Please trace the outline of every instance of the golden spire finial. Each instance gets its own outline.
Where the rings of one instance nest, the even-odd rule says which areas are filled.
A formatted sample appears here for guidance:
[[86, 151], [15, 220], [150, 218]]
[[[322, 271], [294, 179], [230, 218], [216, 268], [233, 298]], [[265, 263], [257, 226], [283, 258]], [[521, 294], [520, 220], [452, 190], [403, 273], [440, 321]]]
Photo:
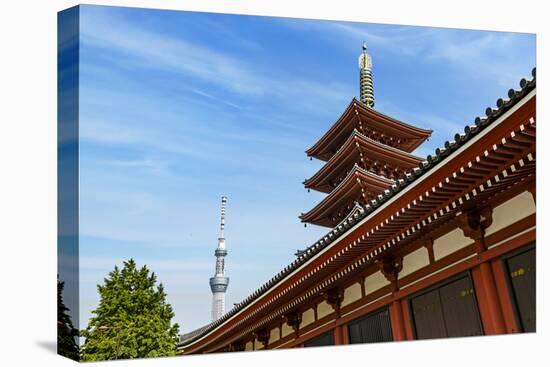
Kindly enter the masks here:
[[361, 102], [365, 103], [369, 108], [374, 108], [374, 92], [373, 88], [372, 67], [372, 60], [371, 56], [367, 52], [367, 45], [365, 41], [362, 48], [364, 52], [359, 56], [360, 78], [360, 98]]

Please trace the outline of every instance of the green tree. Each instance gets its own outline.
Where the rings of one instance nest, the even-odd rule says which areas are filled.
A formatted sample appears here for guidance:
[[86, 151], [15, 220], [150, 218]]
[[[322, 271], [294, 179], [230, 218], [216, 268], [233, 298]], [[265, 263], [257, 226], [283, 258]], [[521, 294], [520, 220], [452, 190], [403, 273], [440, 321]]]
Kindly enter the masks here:
[[98, 285], [100, 300], [99, 306], [92, 312], [95, 316], [90, 319], [87, 329], [82, 331], [82, 336], [86, 338], [82, 348], [81, 357], [83, 361], [96, 361], [112, 359], [123, 359], [153, 357], [170, 356], [176, 355], [176, 345], [178, 341], [179, 328], [178, 324], [171, 325], [171, 319], [175, 316], [172, 308], [166, 301], [166, 296], [162, 283], [155, 288], [157, 279], [155, 273], [149, 274], [149, 270], [144, 266], [138, 269], [134, 260], [124, 261], [122, 271], [117, 266], [109, 273], [109, 277], [104, 279], [104, 285]]
[[57, 282], [57, 348], [58, 354], [77, 361], [79, 360], [79, 348], [76, 339], [78, 336], [78, 330], [73, 326], [71, 318], [68, 313], [69, 310], [64, 303], [63, 296], [64, 282], [60, 281], [58, 277]]

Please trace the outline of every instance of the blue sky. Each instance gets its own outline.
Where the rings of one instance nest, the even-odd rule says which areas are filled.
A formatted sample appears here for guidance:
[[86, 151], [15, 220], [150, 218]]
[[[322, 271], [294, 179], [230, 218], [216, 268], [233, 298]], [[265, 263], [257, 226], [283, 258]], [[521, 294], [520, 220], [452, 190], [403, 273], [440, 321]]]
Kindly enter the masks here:
[[82, 6], [80, 29], [80, 224], [81, 328], [85, 327], [98, 298], [96, 287], [114, 266], [131, 257], [155, 271], [164, 285], [183, 333], [210, 322], [210, 291], [207, 279], [214, 274], [214, 252], [218, 235], [220, 195], [228, 195], [226, 230], [228, 252], [226, 268], [230, 281], [226, 301], [229, 309], [294, 259], [295, 250], [308, 246], [325, 233], [327, 229], [301, 224], [297, 215], [310, 209], [322, 198], [322, 194], [306, 191], [300, 183], [320, 169], [322, 163], [309, 160], [304, 153], [336, 120], [359, 89], [357, 59], [365, 40], [372, 56], [377, 110], [407, 122], [434, 130], [433, 137], [414, 153], [425, 157], [491, 106], [523, 77], [528, 77], [535, 62], [535, 35], [525, 34], [230, 15], [93, 6]]

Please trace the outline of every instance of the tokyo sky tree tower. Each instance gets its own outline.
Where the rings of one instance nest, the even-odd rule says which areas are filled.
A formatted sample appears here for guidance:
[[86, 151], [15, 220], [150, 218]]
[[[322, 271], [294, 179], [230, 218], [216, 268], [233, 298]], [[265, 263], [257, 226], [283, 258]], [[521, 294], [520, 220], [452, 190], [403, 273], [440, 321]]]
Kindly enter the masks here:
[[218, 245], [215, 251], [216, 261], [216, 268], [214, 277], [210, 277], [210, 285], [213, 296], [212, 299], [212, 321], [215, 321], [223, 315], [225, 311], [225, 293], [227, 289], [229, 281], [229, 278], [225, 276], [224, 265], [224, 258], [227, 254], [225, 243], [224, 229], [225, 223], [225, 214], [227, 199], [227, 197], [222, 196], [221, 212], [220, 235], [218, 239]]

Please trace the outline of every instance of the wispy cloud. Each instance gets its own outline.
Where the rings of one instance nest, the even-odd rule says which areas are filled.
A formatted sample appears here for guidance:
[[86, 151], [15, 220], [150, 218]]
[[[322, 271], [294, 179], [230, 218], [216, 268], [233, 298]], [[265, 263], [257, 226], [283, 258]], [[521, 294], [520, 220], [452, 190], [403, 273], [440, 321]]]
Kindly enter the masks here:
[[109, 144], [109, 143], [118, 144], [133, 144], [141, 141], [144, 139], [144, 135], [142, 131], [125, 127], [111, 121], [85, 119], [79, 123], [79, 135], [80, 139]]
[[518, 77], [526, 75], [534, 65], [525, 65], [525, 61], [530, 60], [533, 55], [529, 54], [527, 58], [521, 53], [528, 35], [523, 36], [510, 33], [485, 32], [465, 39], [459, 38], [450, 31], [443, 33], [432, 29], [426, 41], [433, 45], [427, 51], [425, 56], [428, 61], [442, 61], [447, 63], [457, 70], [463, 73], [462, 76], [470, 79], [491, 80], [503, 88], [508, 88], [516, 85]]
[[[206, 47], [181, 38], [176, 39], [134, 26], [123, 19], [112, 16], [97, 9], [87, 9], [83, 14], [83, 25], [81, 35], [83, 44], [94, 47], [110, 49], [117, 53], [126, 55], [126, 58], [117, 60], [126, 67], [136, 66], [141, 68], [169, 70], [221, 86], [229, 91], [245, 95], [287, 99], [295, 97], [309, 96], [318, 103], [322, 101], [348, 100], [345, 86], [336, 81], [329, 86], [319, 82], [291, 77], [284, 77], [280, 74], [273, 78], [269, 78], [263, 69], [259, 69], [246, 61], [223, 52]], [[269, 75], [277, 74], [271, 65]], [[86, 28], [86, 24], [94, 25]]]
[[221, 103], [232, 107], [240, 110], [244, 108], [243, 107], [239, 105], [226, 100], [223, 98], [218, 97], [211, 94], [198, 89], [191, 89], [191, 93], [192, 92], [198, 95], [206, 98], [216, 102], [217, 103]]
[[407, 55], [411, 56], [410, 63], [420, 63], [443, 62], [457, 71], [461, 72], [460, 77], [464, 78], [497, 81], [502, 87], [509, 87], [511, 83], [515, 83], [517, 76], [530, 71], [530, 65], [526, 69], [524, 64], [525, 58], [519, 51], [526, 49], [525, 44], [534, 41], [533, 35], [502, 32], [483, 32], [429, 27], [395, 26], [376, 24], [364, 24], [352, 22], [300, 22], [284, 20], [285, 25], [302, 29], [308, 29], [345, 48], [353, 47], [357, 49], [358, 45], [365, 41], [377, 50], [391, 53], [400, 57]]
[[436, 111], [427, 112], [404, 109], [397, 104], [386, 101], [380, 103], [380, 108], [387, 114], [398, 119], [433, 131], [431, 139], [437, 142], [435, 146], [429, 142], [422, 145], [413, 153], [420, 157], [425, 157], [429, 154], [433, 154], [436, 147], [440, 146], [441, 142], [452, 139], [456, 133], [462, 133], [464, 126], [471, 122], [466, 120], [461, 120], [457, 114], [453, 114], [449, 116], [440, 114]]
[[387, 35], [381, 35], [369, 30], [366, 30], [365, 27], [358, 26], [353, 23], [333, 22], [328, 22], [325, 24], [317, 24], [317, 26], [324, 31], [333, 32], [348, 39], [349, 44], [355, 46], [355, 48], [363, 42], [367, 42], [371, 45], [376, 45], [382, 47], [391, 47], [393, 38]]

